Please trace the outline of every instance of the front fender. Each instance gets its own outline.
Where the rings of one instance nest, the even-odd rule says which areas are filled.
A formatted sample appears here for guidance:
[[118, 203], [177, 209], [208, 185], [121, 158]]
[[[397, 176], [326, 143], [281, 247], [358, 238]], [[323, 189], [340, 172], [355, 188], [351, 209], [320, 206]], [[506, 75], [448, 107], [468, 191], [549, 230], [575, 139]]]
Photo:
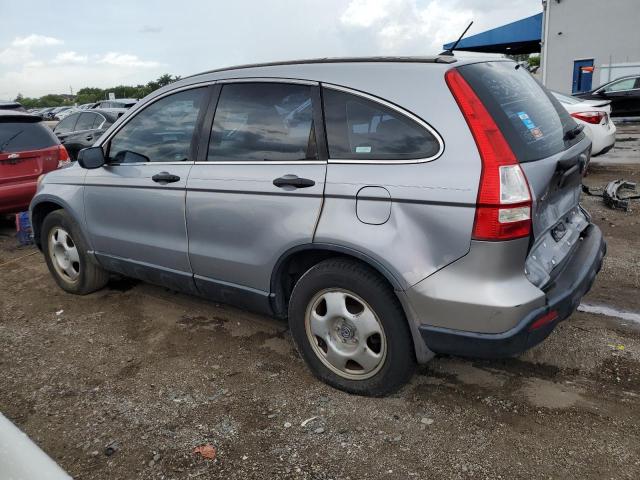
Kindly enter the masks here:
[[[29, 208], [34, 238], [39, 248], [40, 229], [45, 216], [52, 211], [60, 208], [64, 209], [73, 219], [80, 228], [90, 249], [93, 249], [89, 234], [87, 236], [84, 207], [84, 170], [77, 168], [71, 168], [49, 173], [40, 185], [36, 194], [32, 200]], [[80, 175], [72, 175], [78, 171], [80, 170]]]

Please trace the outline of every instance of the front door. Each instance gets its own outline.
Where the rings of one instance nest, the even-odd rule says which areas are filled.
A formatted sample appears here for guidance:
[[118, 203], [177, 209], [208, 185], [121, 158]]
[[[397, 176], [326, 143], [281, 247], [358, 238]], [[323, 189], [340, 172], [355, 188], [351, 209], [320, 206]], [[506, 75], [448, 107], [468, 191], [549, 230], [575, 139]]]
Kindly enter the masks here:
[[189, 241], [189, 257], [198, 289], [211, 298], [232, 303], [241, 302], [248, 308], [268, 312], [271, 273], [276, 262], [285, 251], [298, 245], [312, 242], [316, 223], [322, 206], [326, 167], [326, 146], [323, 139], [319, 88], [313, 83], [254, 82], [238, 81], [218, 85], [205, 124], [211, 139], [199, 149], [199, 157], [190, 174], [187, 186], [187, 225]]
[[574, 94], [589, 91], [592, 89], [592, 82], [594, 67], [594, 62], [592, 58], [587, 60], [578, 60], [574, 61], [572, 92]]
[[208, 103], [209, 89], [202, 87], [181, 91], [161, 98], [138, 112], [104, 144], [107, 160], [105, 167], [87, 171], [85, 186], [85, 206], [88, 229], [97, 258], [107, 269], [155, 283], [160, 283], [178, 290], [194, 291], [191, 269], [189, 264], [185, 215], [186, 182], [195, 157], [197, 142], [196, 130]]

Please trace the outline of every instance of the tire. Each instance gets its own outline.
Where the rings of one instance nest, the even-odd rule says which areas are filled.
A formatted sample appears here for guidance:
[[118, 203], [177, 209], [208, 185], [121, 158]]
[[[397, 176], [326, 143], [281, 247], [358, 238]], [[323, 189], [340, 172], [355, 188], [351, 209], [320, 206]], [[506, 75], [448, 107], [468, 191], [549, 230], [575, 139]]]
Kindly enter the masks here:
[[41, 230], [41, 243], [48, 268], [58, 285], [64, 290], [70, 293], [81, 295], [89, 294], [104, 287], [109, 279], [109, 273], [96, 264], [87, 254], [88, 248], [80, 229], [76, 223], [67, 212], [61, 209], [49, 213], [44, 219]]
[[392, 289], [378, 273], [357, 261], [341, 258], [322, 261], [308, 270], [296, 283], [289, 304], [289, 326], [297, 349], [314, 375], [331, 386], [350, 393], [368, 396], [384, 396], [402, 387], [411, 377], [415, 369], [416, 360], [411, 334], [402, 308]]

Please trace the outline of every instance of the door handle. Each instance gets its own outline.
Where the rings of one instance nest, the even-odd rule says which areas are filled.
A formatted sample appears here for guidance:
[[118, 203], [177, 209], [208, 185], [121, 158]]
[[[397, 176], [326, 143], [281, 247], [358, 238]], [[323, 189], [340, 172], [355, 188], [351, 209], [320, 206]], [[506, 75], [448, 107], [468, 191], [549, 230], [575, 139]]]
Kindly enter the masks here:
[[90, 141], [93, 140], [93, 136], [92, 135], [88, 135], [90, 136], [85, 137], [86, 141]]
[[180, 179], [180, 177], [176, 175], [171, 174], [167, 172], [160, 172], [160, 173], [153, 175], [152, 178], [153, 181], [164, 185], [164, 184], [178, 182]]
[[315, 181], [305, 178], [301, 178], [295, 175], [289, 174], [282, 177], [276, 178], [273, 182], [274, 185], [278, 187], [285, 187], [287, 186], [297, 188], [305, 188], [310, 187], [315, 185]]

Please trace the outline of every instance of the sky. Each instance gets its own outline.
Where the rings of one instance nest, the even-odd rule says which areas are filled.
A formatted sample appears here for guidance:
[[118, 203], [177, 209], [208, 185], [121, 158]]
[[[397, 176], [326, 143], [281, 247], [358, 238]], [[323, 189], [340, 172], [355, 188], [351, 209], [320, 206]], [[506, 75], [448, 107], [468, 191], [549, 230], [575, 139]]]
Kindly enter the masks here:
[[192, 0], [110, 0], [99, 2], [80, 0], [0, 0], [0, 16], [3, 20], [0, 32], [0, 99], [13, 99], [19, 92], [26, 96], [39, 96], [50, 93], [66, 93], [90, 86], [103, 88], [116, 85], [145, 83], [165, 73], [183, 76], [225, 66], [268, 61], [334, 56], [383, 55], [427, 55], [440, 53], [443, 44], [456, 39], [470, 21], [474, 21], [470, 35], [541, 12], [541, 0]]

